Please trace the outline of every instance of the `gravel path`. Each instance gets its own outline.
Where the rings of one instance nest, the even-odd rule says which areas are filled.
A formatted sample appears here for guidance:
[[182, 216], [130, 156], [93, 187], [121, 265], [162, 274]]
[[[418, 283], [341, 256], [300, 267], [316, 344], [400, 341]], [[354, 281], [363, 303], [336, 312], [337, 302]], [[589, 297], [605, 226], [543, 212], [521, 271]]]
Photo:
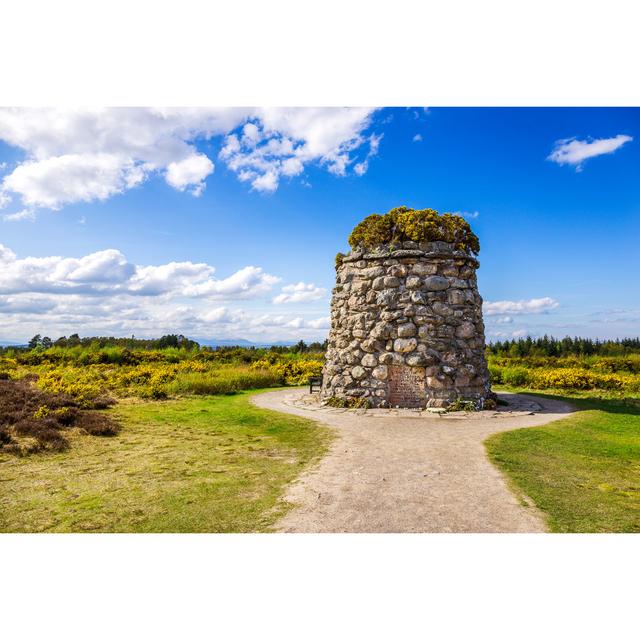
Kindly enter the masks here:
[[501, 474], [487, 459], [483, 442], [491, 434], [518, 428], [541, 425], [565, 416], [573, 409], [565, 403], [517, 394], [500, 394], [510, 405], [494, 412], [437, 414], [407, 410], [347, 411], [320, 407], [307, 390], [295, 389], [254, 395], [253, 402], [262, 408], [285, 412], [316, 420], [333, 428], [337, 436], [326, 456], [289, 487], [284, 499], [297, 505], [276, 526], [282, 532], [545, 532], [546, 528], [543, 517], [533, 505], [526, 504], [512, 493]]

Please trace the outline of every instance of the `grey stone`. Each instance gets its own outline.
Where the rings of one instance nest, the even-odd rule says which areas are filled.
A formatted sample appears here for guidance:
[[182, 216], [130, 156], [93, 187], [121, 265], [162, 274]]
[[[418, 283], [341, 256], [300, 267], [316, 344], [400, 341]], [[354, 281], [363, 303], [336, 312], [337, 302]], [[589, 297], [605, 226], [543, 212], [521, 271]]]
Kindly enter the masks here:
[[372, 375], [375, 379], [383, 381], [387, 379], [388, 375], [388, 369], [386, 365], [380, 365], [376, 367], [372, 370]]
[[389, 337], [392, 329], [392, 325], [388, 323], [384, 322], [378, 322], [375, 326], [371, 331], [371, 337], [378, 339], [385, 339]]
[[380, 292], [377, 296], [376, 300], [376, 304], [380, 307], [387, 308], [395, 308], [398, 298], [397, 293], [393, 290], [385, 290]]
[[377, 364], [377, 357], [373, 354], [369, 353], [364, 356], [361, 361], [362, 366], [369, 367], [375, 367]]
[[399, 338], [394, 341], [394, 351], [401, 353], [407, 353], [412, 351], [416, 349], [417, 343], [416, 338], [409, 338], [407, 339]]
[[449, 288], [450, 284], [449, 280], [446, 278], [441, 276], [437, 276], [433, 275], [435, 276], [430, 276], [424, 279], [423, 288], [429, 291], [441, 291]]
[[379, 360], [381, 364], [388, 365], [393, 365], [398, 366], [404, 364], [404, 358], [401, 354], [390, 352], [380, 355]]
[[417, 329], [415, 325], [411, 322], [407, 322], [402, 324], [397, 327], [398, 337], [401, 338], [409, 338], [415, 336], [417, 333]]
[[456, 330], [455, 335], [459, 338], [469, 338], [474, 337], [476, 333], [476, 329], [474, 325], [470, 322], [463, 322]]
[[367, 373], [365, 369], [360, 366], [356, 366], [351, 369], [351, 374], [354, 379], [359, 380], [360, 380], [366, 377]]
[[418, 262], [412, 266], [411, 271], [414, 275], [425, 277], [423, 276], [434, 275], [437, 271], [437, 264], [433, 263]]
[[435, 301], [432, 306], [433, 312], [439, 315], [444, 316], [451, 316], [453, 312], [451, 308], [446, 304], [445, 304], [440, 301]]
[[406, 276], [407, 270], [406, 265], [397, 264], [399, 265], [392, 265], [388, 270], [388, 275], [400, 278]]

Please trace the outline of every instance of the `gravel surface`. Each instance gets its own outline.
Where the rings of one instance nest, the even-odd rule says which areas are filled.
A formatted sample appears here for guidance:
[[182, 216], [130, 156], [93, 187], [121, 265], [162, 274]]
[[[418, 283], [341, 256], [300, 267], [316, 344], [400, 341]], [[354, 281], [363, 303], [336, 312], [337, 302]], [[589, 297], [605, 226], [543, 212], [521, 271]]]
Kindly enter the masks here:
[[310, 397], [307, 390], [295, 389], [254, 395], [253, 402], [263, 408], [289, 413], [316, 420], [334, 429], [336, 437], [327, 455], [289, 487], [284, 499], [296, 505], [275, 527], [282, 532], [545, 532], [546, 528], [542, 514], [524, 498], [519, 498], [509, 489], [503, 476], [488, 460], [483, 443], [488, 436], [498, 432], [539, 425], [564, 417], [574, 409], [566, 403], [516, 394], [498, 394], [510, 404], [495, 411], [441, 414], [409, 410], [377, 410], [361, 411], [332, 409], [318, 406], [316, 395]]

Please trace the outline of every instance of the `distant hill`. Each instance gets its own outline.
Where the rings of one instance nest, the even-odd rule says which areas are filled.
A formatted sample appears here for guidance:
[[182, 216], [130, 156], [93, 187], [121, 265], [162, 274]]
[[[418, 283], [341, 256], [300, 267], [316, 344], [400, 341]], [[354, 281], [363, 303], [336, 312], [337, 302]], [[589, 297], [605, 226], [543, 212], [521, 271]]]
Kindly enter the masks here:
[[23, 346], [26, 346], [26, 343], [20, 343], [22, 342], [15, 340], [17, 341], [0, 341], [0, 347]]
[[232, 347], [232, 346], [261, 348], [273, 346], [291, 346], [296, 344], [296, 341], [261, 342], [254, 342], [243, 339], [206, 339], [194, 338], [201, 346], [220, 347]]

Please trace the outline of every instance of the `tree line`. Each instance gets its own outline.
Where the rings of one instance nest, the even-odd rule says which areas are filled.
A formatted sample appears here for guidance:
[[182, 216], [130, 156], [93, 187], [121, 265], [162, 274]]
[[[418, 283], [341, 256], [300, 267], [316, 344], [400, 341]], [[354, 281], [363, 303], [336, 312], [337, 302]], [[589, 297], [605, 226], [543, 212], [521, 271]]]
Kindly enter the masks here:
[[559, 339], [545, 335], [541, 338], [534, 339], [530, 337], [494, 342], [487, 345], [488, 352], [494, 355], [516, 357], [538, 356], [559, 357], [574, 355], [579, 355], [583, 356], [594, 355], [608, 356], [625, 355], [632, 353], [640, 353], [640, 338], [627, 338], [612, 340], [604, 340], [575, 337], [567, 337]]
[[[63, 336], [53, 340], [47, 336], [36, 335], [31, 338], [26, 346], [28, 350], [44, 350], [54, 347], [64, 348], [69, 347], [101, 348], [110, 347], [119, 347], [131, 350], [160, 350], [170, 348], [190, 350], [223, 351], [232, 351], [240, 349], [258, 351], [264, 351], [264, 348], [255, 347], [223, 346], [216, 347], [202, 346], [197, 342], [180, 334], [168, 334], [156, 339], [141, 339], [134, 336], [129, 338], [105, 336], [101, 337], [85, 337], [81, 339], [77, 333], [69, 336]], [[293, 345], [272, 345], [268, 350], [275, 353], [320, 353], [325, 352], [329, 341], [307, 343], [302, 340]], [[21, 347], [6, 347], [5, 349], [15, 349]]]
[[141, 339], [134, 336], [127, 338], [121, 338], [109, 336], [97, 337], [88, 337], [80, 338], [76, 332], [68, 337], [63, 336], [53, 340], [47, 336], [36, 335], [31, 338], [27, 345], [27, 349], [47, 349], [53, 347], [74, 347], [78, 346], [87, 347], [121, 347], [132, 349], [152, 350], [170, 348], [180, 348], [188, 350], [199, 348], [199, 344], [181, 334], [168, 334], [156, 339]]
[[[487, 352], [497, 356], [519, 357], [536, 356], [559, 357], [571, 355], [595, 355], [610, 356], [640, 353], [640, 338], [625, 338], [613, 340], [603, 340], [568, 336], [560, 339], [545, 335], [539, 339], [529, 337], [493, 342], [487, 345]], [[134, 350], [160, 350], [168, 348], [175, 348], [188, 350], [227, 351], [245, 350], [250, 351], [266, 351], [258, 347], [221, 346], [217, 347], [202, 346], [197, 342], [180, 334], [168, 334], [155, 339], [128, 338], [107, 336], [80, 338], [78, 334], [60, 337], [56, 340], [37, 334], [28, 342], [27, 349], [47, 349], [53, 347], [74, 347], [79, 346], [89, 348], [119, 347]], [[274, 345], [265, 349], [274, 353], [323, 353], [327, 348], [328, 341], [307, 343], [302, 340], [293, 345]]]

